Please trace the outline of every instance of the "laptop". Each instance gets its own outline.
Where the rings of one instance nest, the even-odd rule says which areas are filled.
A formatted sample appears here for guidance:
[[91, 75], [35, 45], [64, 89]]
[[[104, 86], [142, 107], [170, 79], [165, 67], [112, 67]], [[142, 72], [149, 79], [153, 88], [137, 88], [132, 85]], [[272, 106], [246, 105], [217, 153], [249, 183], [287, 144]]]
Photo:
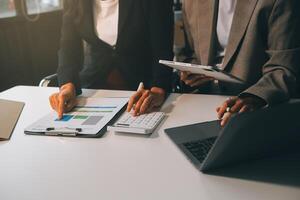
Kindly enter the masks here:
[[5, 100], [0, 99], [0, 141], [7, 140], [9, 140], [17, 123], [17, 122], [25, 104], [20, 102], [11, 101]]
[[174, 128], [166, 129], [165, 131], [169, 137], [194, 165], [198, 169], [203, 172], [220, 168], [241, 162], [256, 159], [282, 154], [299, 149], [300, 143], [300, 120], [299, 116], [300, 108], [300, 101], [295, 101], [284, 104], [259, 110], [253, 112], [234, 115], [224, 128], [220, 127], [220, 120], [201, 123]]

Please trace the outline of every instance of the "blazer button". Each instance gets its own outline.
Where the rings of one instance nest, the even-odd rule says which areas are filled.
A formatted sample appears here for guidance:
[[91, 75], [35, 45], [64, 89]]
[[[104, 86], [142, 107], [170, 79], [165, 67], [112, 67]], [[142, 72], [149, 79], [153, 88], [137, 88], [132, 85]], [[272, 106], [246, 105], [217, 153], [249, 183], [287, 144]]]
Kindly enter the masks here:
[[115, 50], [116, 50], [116, 45], [112, 46], [112, 49]]

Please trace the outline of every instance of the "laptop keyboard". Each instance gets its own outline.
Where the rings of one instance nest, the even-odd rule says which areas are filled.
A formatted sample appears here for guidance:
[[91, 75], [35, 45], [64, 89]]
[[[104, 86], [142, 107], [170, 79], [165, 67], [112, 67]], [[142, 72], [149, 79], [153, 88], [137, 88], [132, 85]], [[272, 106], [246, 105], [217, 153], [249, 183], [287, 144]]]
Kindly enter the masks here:
[[183, 144], [192, 154], [200, 163], [202, 163], [206, 157], [206, 156], [210, 150], [215, 141], [216, 141], [217, 137], [210, 137], [212, 138], [207, 138], [207, 139], [190, 142], [185, 143]]

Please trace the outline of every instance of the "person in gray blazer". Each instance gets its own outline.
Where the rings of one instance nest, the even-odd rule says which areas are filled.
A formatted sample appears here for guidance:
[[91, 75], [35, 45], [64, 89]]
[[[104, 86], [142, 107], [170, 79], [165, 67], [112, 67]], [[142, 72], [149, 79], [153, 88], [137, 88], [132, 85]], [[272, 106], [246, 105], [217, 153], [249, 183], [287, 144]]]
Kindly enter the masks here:
[[218, 117], [221, 119], [221, 125], [225, 125], [232, 114], [250, 111], [264, 107], [274, 105], [288, 100], [293, 94], [296, 88], [296, 82], [300, 60], [300, 21], [299, 16], [300, 4], [300, 0], [196, 0], [183, 0], [183, 7], [184, 23], [190, 45], [195, 54], [193, 62], [204, 65], [213, 65], [245, 81], [244, 85], [236, 85], [218, 81], [210, 77], [181, 72], [181, 79], [186, 85], [208, 91], [209, 93], [233, 95], [236, 97], [230, 98], [217, 108]]

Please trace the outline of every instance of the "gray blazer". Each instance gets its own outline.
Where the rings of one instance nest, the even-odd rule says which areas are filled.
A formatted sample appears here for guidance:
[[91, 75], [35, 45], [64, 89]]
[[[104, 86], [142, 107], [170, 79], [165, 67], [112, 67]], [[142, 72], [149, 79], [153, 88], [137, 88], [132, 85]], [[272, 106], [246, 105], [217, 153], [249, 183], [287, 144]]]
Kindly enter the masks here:
[[[236, 95], [246, 93], [255, 95], [265, 100], [269, 105], [288, 100], [293, 93], [296, 87], [296, 78], [300, 64], [300, 21], [298, 13], [300, 9], [300, 0], [238, 0], [237, 3], [227, 49], [225, 55], [223, 66], [224, 70], [245, 81], [245, 85], [236, 91]], [[214, 29], [215, 25], [214, 14], [217, 8], [213, 0], [184, 0], [183, 5], [184, 21], [188, 36], [189, 42], [195, 53], [198, 63], [206, 65], [212, 64], [214, 55]], [[228, 89], [231, 90], [237, 89], [233, 86], [227, 85]]]

